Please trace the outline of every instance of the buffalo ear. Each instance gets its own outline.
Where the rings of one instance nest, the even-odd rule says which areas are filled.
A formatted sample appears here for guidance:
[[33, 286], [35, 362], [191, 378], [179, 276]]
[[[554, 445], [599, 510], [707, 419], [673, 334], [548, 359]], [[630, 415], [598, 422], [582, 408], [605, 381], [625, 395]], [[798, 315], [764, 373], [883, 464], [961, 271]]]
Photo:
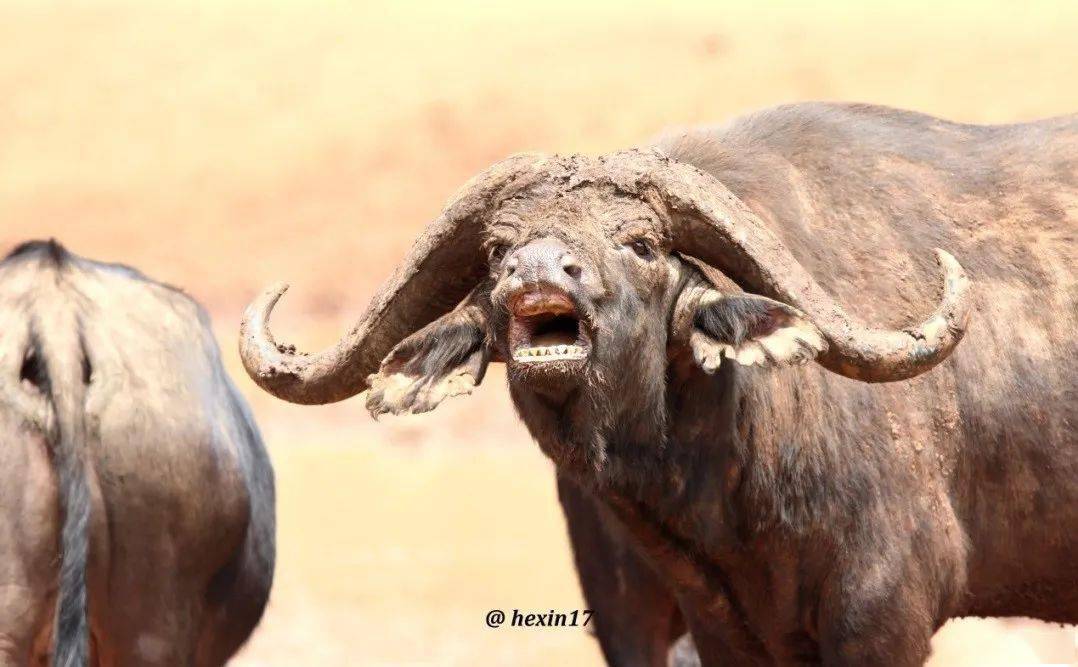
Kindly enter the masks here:
[[382, 414], [417, 414], [432, 410], [448, 397], [468, 394], [481, 382], [490, 359], [490, 347], [487, 343], [487, 309], [481, 305], [481, 295], [474, 292], [455, 309], [403, 340], [387, 355], [378, 372], [368, 377], [367, 409], [375, 419]]
[[695, 362], [707, 373], [712, 373], [719, 368], [723, 359], [733, 360], [742, 365], [768, 367], [790, 364], [802, 364], [813, 359], [827, 348], [827, 343], [815, 325], [798, 309], [765, 297], [748, 294], [723, 294], [713, 289], [707, 289], [701, 296], [694, 310], [689, 342]]

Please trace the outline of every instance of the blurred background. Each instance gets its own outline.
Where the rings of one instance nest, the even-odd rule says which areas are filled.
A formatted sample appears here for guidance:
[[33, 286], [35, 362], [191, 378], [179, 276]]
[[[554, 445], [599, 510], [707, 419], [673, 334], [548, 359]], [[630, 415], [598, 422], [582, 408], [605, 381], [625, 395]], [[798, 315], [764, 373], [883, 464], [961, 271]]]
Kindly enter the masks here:
[[[275, 331], [302, 348], [321, 348], [345, 330], [429, 219], [471, 174], [516, 151], [600, 152], [634, 145], [672, 124], [711, 123], [773, 104], [812, 99], [864, 101], [904, 107], [967, 122], [1010, 122], [1078, 111], [1078, 2], [708, 2], [633, 4], [615, 0], [484, 3], [322, 2], [262, 0], [255, 2], [0, 2], [0, 252], [26, 238], [55, 236], [80, 255], [135, 265], [156, 278], [181, 286], [211, 310], [229, 368], [254, 407], [275, 463], [279, 487], [279, 565], [275, 590], [264, 622], [235, 665], [491, 664], [600, 664], [598, 645], [581, 629], [487, 629], [483, 618], [488, 609], [563, 610], [582, 607], [549, 465], [516, 421], [498, 368], [470, 399], [451, 401], [429, 416], [371, 421], [359, 400], [318, 408], [291, 406], [260, 392], [244, 375], [235, 352], [238, 319], [245, 303], [268, 282], [285, 279], [294, 285], [275, 315]], [[1026, 621], [951, 622], [937, 637], [932, 665], [1035, 664], [1074, 641], [1073, 631]]]

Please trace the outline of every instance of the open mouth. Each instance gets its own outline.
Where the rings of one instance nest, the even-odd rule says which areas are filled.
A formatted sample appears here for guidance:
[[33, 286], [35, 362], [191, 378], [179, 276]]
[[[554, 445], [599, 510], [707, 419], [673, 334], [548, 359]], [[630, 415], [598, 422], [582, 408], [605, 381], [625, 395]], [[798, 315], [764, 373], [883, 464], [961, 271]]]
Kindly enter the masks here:
[[545, 288], [540, 290], [525, 292], [513, 298], [510, 304], [509, 347], [514, 362], [533, 364], [562, 361], [581, 361], [587, 358], [590, 348], [590, 341], [577, 308], [571, 298], [559, 289]]

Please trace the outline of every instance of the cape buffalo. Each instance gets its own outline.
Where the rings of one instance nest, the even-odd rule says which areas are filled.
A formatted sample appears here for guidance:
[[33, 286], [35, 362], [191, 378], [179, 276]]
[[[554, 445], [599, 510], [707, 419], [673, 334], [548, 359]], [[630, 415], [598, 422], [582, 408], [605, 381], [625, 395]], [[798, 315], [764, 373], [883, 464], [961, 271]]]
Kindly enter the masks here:
[[[916, 665], [927, 659], [931, 635], [951, 616], [1020, 615], [1073, 624], [1078, 616], [1078, 115], [1004, 127], [965, 125], [879, 106], [811, 103], [773, 108], [720, 126], [671, 132], [651, 146], [598, 156], [517, 155], [492, 166], [466, 185], [427, 230], [354, 328], [335, 347], [311, 356], [274, 343], [267, 318], [286, 286], [272, 288], [249, 306], [240, 335], [247, 373], [275, 396], [298, 403], [327, 403], [367, 390], [367, 408], [373, 413], [421, 413], [479, 383], [489, 361], [506, 362], [510, 394], [529, 431], [556, 465], [583, 583], [607, 658], [614, 664], [661, 664], [672, 641], [687, 627], [704, 664]], [[936, 305], [919, 325], [910, 321]]]
[[44, 664], [51, 652], [53, 665], [221, 665], [240, 648], [261, 617], [271, 584], [274, 564], [274, 482], [269, 460], [249, 410], [226, 374], [205, 313], [190, 297], [124, 266], [94, 262], [71, 254], [53, 241], [24, 243], [0, 263], [0, 666]]

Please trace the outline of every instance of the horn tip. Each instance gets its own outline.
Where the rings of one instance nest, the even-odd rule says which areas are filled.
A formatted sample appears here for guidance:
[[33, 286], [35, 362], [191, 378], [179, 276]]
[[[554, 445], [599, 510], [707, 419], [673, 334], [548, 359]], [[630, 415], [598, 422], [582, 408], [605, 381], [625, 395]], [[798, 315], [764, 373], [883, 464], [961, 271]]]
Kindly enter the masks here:
[[262, 291], [251, 303], [248, 308], [248, 313], [252, 316], [257, 314], [261, 316], [261, 319], [268, 319], [268, 314], [291, 285], [285, 281], [280, 281], [271, 285]]
[[971, 282], [964, 269], [954, 256], [942, 249], [934, 248], [936, 257], [943, 274], [943, 296], [940, 305], [931, 321], [936, 321], [944, 325], [943, 330], [947, 332], [947, 336], [942, 335], [943, 331], [937, 332], [933, 331], [944, 344], [948, 354], [963, 336], [968, 326], [971, 308], [970, 290]]
[[944, 282], [945, 294], [952, 300], [961, 300], [967, 292], [970, 285], [970, 281], [964, 269], [952, 254], [940, 248], [935, 248], [936, 259], [944, 275]]
[[269, 328], [269, 318], [276, 304], [289, 287], [287, 282], [278, 282], [265, 289], [254, 299], [250, 302], [244, 312], [240, 325], [240, 352], [249, 373], [256, 372], [264, 365], [259, 358], [265, 351], [277, 347]]
[[951, 253], [943, 249], [937, 247], [933, 249], [938, 263], [942, 267], [947, 270], [956, 270], [961, 271], [962, 267]]

